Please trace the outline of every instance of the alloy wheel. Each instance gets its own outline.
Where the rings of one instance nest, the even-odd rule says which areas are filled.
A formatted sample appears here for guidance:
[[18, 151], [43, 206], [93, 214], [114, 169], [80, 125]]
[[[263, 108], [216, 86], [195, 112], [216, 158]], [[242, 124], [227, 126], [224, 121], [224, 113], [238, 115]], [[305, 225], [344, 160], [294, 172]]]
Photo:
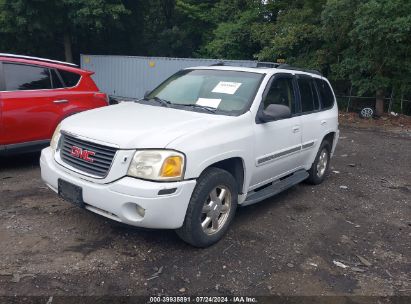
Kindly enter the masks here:
[[327, 149], [323, 149], [320, 154], [319, 159], [317, 165], [317, 176], [321, 178], [325, 173], [327, 168], [328, 162], [328, 153]]
[[216, 233], [220, 231], [227, 221], [229, 216], [232, 203], [232, 196], [230, 190], [226, 187], [221, 185], [214, 188], [209, 194], [204, 204], [202, 209], [201, 220], [201, 225], [203, 230], [206, 234], [211, 235]]

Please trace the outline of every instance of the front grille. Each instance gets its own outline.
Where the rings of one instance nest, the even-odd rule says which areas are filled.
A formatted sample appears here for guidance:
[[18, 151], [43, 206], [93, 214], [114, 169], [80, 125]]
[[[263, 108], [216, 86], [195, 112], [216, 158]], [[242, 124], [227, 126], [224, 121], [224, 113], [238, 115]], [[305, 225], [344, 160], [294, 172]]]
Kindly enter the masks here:
[[[116, 153], [118, 149], [86, 141], [63, 133], [61, 137], [61, 158], [64, 162], [77, 169], [85, 173], [102, 178], [107, 176]], [[85, 151], [89, 151], [95, 154], [89, 157], [92, 159], [88, 161], [81, 157], [81, 153]], [[73, 154], [73, 147], [79, 155]]]

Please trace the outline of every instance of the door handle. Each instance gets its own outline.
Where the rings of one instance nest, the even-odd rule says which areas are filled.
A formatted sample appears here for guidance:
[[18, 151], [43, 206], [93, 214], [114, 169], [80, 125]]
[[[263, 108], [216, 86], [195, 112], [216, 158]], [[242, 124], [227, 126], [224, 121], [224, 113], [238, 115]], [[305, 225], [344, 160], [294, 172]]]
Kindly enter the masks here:
[[299, 132], [300, 128], [299, 126], [295, 126], [292, 128], [293, 132], [294, 133], [295, 133]]
[[327, 124], [327, 121], [326, 120], [322, 120], [321, 123], [322, 127], [323, 126]]
[[67, 103], [70, 101], [66, 100], [54, 100], [53, 103], [58, 104]]

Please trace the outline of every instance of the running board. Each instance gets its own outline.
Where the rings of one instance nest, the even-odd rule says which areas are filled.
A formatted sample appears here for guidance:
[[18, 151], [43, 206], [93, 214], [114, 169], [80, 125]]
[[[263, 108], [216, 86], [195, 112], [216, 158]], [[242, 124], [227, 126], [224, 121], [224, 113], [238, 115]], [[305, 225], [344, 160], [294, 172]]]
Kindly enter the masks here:
[[303, 170], [299, 170], [294, 173], [286, 178], [274, 181], [272, 184], [258, 191], [252, 191], [247, 194], [247, 198], [240, 206], [246, 206], [254, 204], [262, 201], [283, 191], [301, 182], [306, 179], [309, 175], [307, 171]]

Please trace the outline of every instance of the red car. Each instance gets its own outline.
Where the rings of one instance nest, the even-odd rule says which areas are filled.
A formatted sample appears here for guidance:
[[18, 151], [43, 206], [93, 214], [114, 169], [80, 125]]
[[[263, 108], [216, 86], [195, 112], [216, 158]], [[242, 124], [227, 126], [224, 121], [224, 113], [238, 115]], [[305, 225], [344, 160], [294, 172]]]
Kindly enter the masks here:
[[108, 105], [108, 96], [100, 91], [91, 77], [93, 72], [82, 70], [73, 64], [39, 58], [6, 54], [0, 54], [0, 154], [26, 152], [35, 151], [47, 146], [57, 125], [65, 118], [79, 112]]

